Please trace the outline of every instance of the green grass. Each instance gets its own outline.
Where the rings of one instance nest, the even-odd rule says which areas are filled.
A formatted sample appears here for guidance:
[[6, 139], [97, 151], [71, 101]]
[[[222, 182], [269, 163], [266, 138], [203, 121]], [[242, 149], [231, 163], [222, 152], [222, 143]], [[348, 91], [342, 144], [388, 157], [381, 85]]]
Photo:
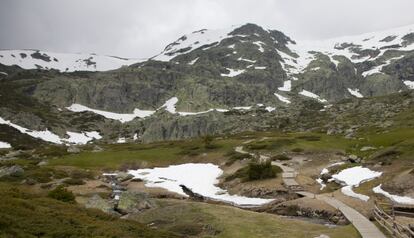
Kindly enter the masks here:
[[[200, 237], [207, 237], [230, 238], [236, 237], [241, 238], [249, 238], [253, 237], [258, 238], [267, 238], [272, 237], [279, 238], [304, 238], [315, 237], [324, 234], [332, 238], [342, 238], [346, 233], [346, 237], [353, 238], [360, 237], [358, 233], [351, 225], [332, 228], [323, 225], [315, 224], [309, 222], [290, 219], [270, 214], [253, 212], [240, 209], [228, 206], [216, 205], [192, 202], [182, 202], [171, 200], [160, 200], [160, 207], [156, 209], [145, 211], [138, 217], [134, 217], [141, 222], [146, 224], [155, 223], [155, 226], [168, 230], [173, 230], [177, 231], [177, 226], [181, 234], [188, 235], [186, 231], [190, 230], [194, 232], [198, 230]], [[205, 228], [201, 231], [200, 226]]]
[[62, 202], [51, 198], [48, 198], [42, 194], [28, 193], [25, 187], [17, 185], [11, 186], [10, 184], [0, 183], [0, 217], [0, 237], [8, 238], [25, 237], [31, 238], [40, 237], [50, 238], [65, 237], [77, 238], [78, 237], [120, 238], [145, 237], [178, 237], [173, 234], [165, 232], [150, 229], [143, 225], [137, 222], [120, 219], [96, 210], [85, 209], [73, 203]]
[[144, 144], [101, 145], [105, 150], [101, 152], [84, 151], [78, 154], [71, 154], [62, 156], [56, 159], [50, 160], [49, 166], [72, 166], [81, 168], [96, 169], [118, 169], [124, 165], [149, 166], [164, 166], [172, 164], [191, 162], [195, 162], [193, 157], [207, 154], [207, 159], [218, 154], [223, 155], [239, 143], [234, 140], [215, 140], [206, 148], [202, 140], [196, 140], [178, 141]]

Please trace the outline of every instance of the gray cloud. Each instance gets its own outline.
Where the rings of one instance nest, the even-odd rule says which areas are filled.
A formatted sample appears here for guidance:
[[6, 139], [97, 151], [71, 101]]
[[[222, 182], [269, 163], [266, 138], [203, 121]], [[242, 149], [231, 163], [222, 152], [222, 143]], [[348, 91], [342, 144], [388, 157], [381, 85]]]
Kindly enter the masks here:
[[268, 28], [281, 30], [295, 39], [320, 39], [380, 30], [414, 23], [414, 1], [409, 0], [300, 0], [145, 0], [10, 0], [0, 0], [0, 49], [16, 49], [31, 48], [62, 52], [90, 52], [127, 57], [149, 57], [159, 52], [169, 43], [184, 34], [203, 28], [223, 28], [231, 25], [252, 22]]

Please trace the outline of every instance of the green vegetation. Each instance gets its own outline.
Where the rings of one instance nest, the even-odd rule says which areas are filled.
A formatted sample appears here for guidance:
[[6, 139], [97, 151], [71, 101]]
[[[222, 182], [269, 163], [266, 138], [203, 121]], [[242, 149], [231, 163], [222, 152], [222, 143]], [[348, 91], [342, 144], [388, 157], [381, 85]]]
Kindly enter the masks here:
[[63, 237], [78, 238], [89, 237], [110, 238], [161, 237], [177, 237], [176, 235], [166, 232], [153, 230], [139, 223], [132, 221], [120, 219], [96, 210], [85, 209], [73, 203], [62, 202], [45, 196], [43, 194], [31, 193], [23, 186], [0, 183], [0, 224], [0, 237], [9, 238], [25, 237], [32, 238], [38, 237], [53, 238]]
[[345, 233], [348, 238], [356, 238], [360, 237], [358, 233], [352, 225], [329, 228], [328, 226], [277, 216], [272, 214], [252, 212], [228, 206], [217, 205], [202, 203], [163, 199], [158, 201], [159, 208], [145, 211], [138, 216], [134, 217], [139, 221], [146, 224], [153, 224], [156, 226], [169, 231], [174, 231], [186, 237], [198, 233], [197, 237], [238, 238], [267, 238], [271, 237], [296, 238], [303, 238], [316, 237], [325, 234], [332, 238], [343, 238]]
[[254, 157], [250, 154], [246, 154], [237, 152], [233, 150], [232, 150], [224, 155], [227, 157], [228, 157], [228, 162], [227, 160], [226, 165], [230, 165], [234, 163], [236, 161], [246, 159], [251, 159]]
[[69, 191], [61, 185], [59, 185], [54, 189], [50, 191], [49, 190], [48, 197], [64, 202], [72, 203], [75, 202], [75, 197], [73, 193]]
[[260, 180], [274, 178], [280, 173], [283, 171], [277, 166], [271, 165], [271, 163], [270, 162], [260, 163], [255, 163], [253, 162], [248, 165], [238, 170], [233, 174], [227, 177], [226, 176], [226, 181], [230, 181], [236, 178], [241, 178], [243, 182], [251, 181], [256, 180]]

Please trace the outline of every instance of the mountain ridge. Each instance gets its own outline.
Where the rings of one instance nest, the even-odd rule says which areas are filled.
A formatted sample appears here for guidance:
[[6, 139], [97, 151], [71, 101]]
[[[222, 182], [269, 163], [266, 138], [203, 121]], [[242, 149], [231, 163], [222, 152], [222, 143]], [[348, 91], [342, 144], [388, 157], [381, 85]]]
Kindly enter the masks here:
[[[352, 42], [332, 42], [327, 46], [319, 47], [319, 52], [300, 49], [299, 43], [279, 31], [265, 29], [254, 24], [246, 24], [241, 26], [210, 33], [206, 30], [197, 31], [179, 39], [166, 47], [162, 53], [150, 59], [138, 62], [131, 61], [129, 66], [98, 72], [46, 70], [41, 68], [25, 70], [15, 66], [0, 65], [0, 81], [3, 99], [0, 103], [0, 117], [25, 128], [42, 130], [49, 129], [62, 139], [69, 132], [81, 133], [95, 131], [100, 132], [104, 140], [115, 140], [119, 137], [137, 137], [145, 141], [194, 137], [209, 134], [240, 132], [246, 130], [278, 127], [286, 121], [295, 121], [297, 116], [305, 112], [307, 106], [316, 112], [344, 100], [376, 97], [409, 91], [414, 83], [414, 35], [410, 27], [396, 36], [382, 33], [371, 39]], [[37, 52], [40, 56], [55, 61], [50, 55]], [[23, 100], [15, 100], [20, 97], [35, 104], [29, 107]], [[23, 119], [18, 116], [23, 111], [30, 120]], [[251, 121], [256, 116], [262, 120]]]

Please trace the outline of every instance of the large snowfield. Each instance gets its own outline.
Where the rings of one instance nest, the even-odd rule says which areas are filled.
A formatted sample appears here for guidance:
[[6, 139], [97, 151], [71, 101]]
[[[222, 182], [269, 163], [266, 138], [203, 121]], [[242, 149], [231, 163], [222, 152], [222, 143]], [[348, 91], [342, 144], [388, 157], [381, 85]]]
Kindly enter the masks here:
[[144, 61], [141, 59], [128, 59], [111, 56], [107, 56], [92, 54], [57, 53], [34, 50], [0, 50], [0, 63], [8, 66], [17, 65], [24, 69], [54, 69], [63, 72], [86, 71], [105, 71], [117, 69], [123, 66], [127, 66]]
[[187, 196], [179, 185], [184, 185], [194, 192], [209, 198], [225, 202], [233, 203], [240, 206], [260, 205], [273, 201], [270, 199], [252, 198], [228, 194], [228, 192], [216, 186], [218, 182], [218, 178], [223, 172], [218, 166], [210, 163], [206, 164], [200, 163], [201, 164], [189, 163], [188, 164], [172, 165], [168, 167], [148, 169], [131, 170], [128, 172], [136, 178], [139, 178], [145, 181], [145, 186], [150, 187], [159, 187], [182, 195]]

